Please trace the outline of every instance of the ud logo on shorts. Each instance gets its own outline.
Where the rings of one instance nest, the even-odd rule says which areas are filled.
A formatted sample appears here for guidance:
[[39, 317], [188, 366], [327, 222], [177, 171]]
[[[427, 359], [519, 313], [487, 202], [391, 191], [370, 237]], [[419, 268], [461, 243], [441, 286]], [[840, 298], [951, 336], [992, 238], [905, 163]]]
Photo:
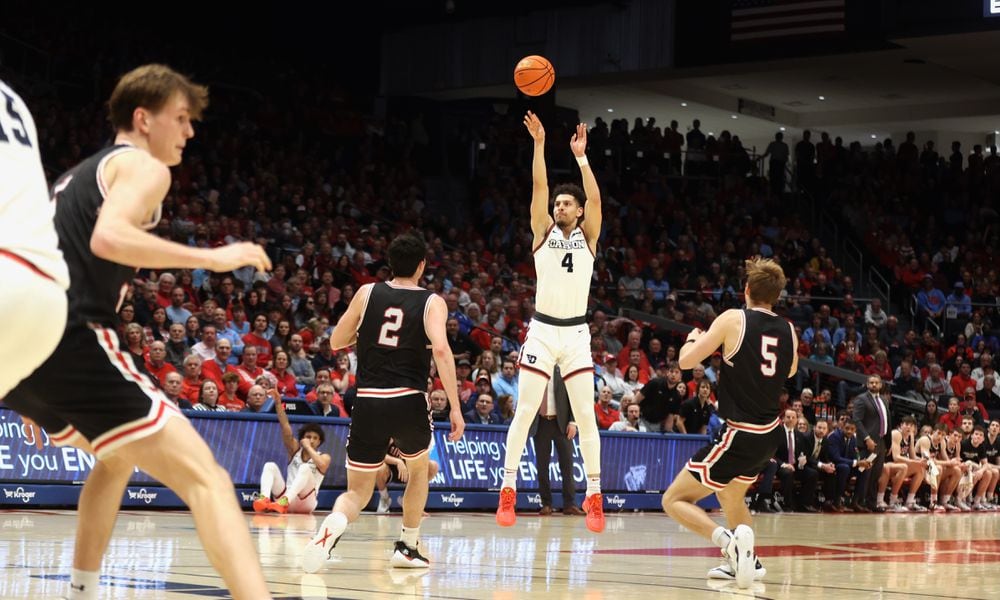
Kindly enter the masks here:
[[534, 355], [529, 354], [525, 354], [526, 358], [528, 359], [528, 363], [531, 364], [535, 364], [538, 358]]

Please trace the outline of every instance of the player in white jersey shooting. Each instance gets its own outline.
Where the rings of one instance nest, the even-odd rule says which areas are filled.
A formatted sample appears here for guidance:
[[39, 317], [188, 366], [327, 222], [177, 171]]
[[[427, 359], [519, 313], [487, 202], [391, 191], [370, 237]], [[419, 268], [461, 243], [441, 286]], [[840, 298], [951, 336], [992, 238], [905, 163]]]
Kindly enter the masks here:
[[523, 122], [534, 141], [532, 200], [530, 213], [533, 238], [533, 251], [537, 275], [536, 310], [519, 357], [519, 403], [508, 432], [504, 474], [496, 520], [501, 527], [515, 524], [516, 484], [517, 472], [529, 429], [539, 410], [555, 365], [560, 367], [580, 436], [580, 444], [587, 480], [587, 490], [584, 504], [587, 527], [595, 532], [603, 531], [605, 523], [600, 485], [600, 443], [593, 405], [593, 364], [590, 352], [590, 336], [585, 317], [595, 254], [602, 223], [600, 190], [586, 157], [587, 127], [580, 123], [570, 141], [570, 147], [581, 169], [583, 189], [573, 184], [561, 184], [553, 192], [554, 207], [551, 216], [548, 211], [549, 193], [544, 154], [545, 131], [538, 117], [529, 110]]

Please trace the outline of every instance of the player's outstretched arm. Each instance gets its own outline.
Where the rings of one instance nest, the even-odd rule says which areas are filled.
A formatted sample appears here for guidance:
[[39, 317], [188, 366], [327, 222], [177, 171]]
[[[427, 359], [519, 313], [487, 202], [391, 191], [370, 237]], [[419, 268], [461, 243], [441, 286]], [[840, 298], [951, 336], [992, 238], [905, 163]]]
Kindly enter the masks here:
[[169, 241], [147, 232], [142, 227], [156, 211], [169, 189], [171, 180], [168, 167], [145, 152], [126, 152], [115, 157], [105, 166], [102, 176], [109, 189], [97, 219], [90, 246], [95, 255], [106, 260], [138, 268], [184, 268], [199, 267], [222, 272], [249, 265], [263, 271], [271, 270], [271, 263], [262, 247], [249, 243], [239, 243], [216, 249], [195, 248]]
[[602, 206], [600, 190], [586, 155], [587, 137], [587, 124], [579, 123], [569, 145], [581, 169], [583, 187], [586, 197], [586, 201], [582, 226], [584, 234], [591, 249], [595, 254], [602, 224]]
[[275, 400], [275, 408], [281, 430], [282, 441], [288, 453], [289, 457], [293, 456], [299, 448], [298, 442], [294, 437], [292, 429], [288, 420], [284, 405], [280, 397]]
[[544, 152], [545, 140], [545, 131], [538, 117], [532, 112], [528, 111], [523, 121], [534, 142], [532, 169], [532, 178], [533, 182], [531, 208], [530, 207], [531, 226], [534, 237], [533, 247], [540, 243], [552, 222], [549, 212], [549, 193]]
[[449, 419], [451, 423], [451, 432], [448, 437], [452, 441], [458, 440], [463, 434], [465, 424], [458, 395], [456, 371], [453, 354], [448, 343], [446, 331], [447, 306], [441, 297], [434, 295], [429, 300], [429, 305], [425, 319], [425, 331], [431, 343], [433, 356], [439, 376], [449, 401]]

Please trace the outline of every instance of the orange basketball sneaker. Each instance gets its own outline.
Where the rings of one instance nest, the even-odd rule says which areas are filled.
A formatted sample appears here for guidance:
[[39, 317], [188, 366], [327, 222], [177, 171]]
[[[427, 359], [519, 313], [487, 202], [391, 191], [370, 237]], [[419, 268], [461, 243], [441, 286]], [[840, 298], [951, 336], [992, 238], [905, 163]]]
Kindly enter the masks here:
[[516, 519], [515, 509], [516, 501], [516, 493], [514, 489], [510, 487], [503, 487], [500, 492], [500, 499], [499, 506], [496, 513], [496, 521], [499, 526], [504, 527], [514, 526]]
[[262, 495], [258, 492], [253, 493], [253, 499], [252, 503], [254, 511], [257, 513], [262, 513], [266, 511], [271, 501], [270, 499]]
[[[596, 533], [602, 532], [605, 527], [605, 518], [603, 510], [603, 501], [602, 494], [598, 492], [586, 497], [583, 503], [583, 508], [586, 513], [586, 524], [589, 530]], [[498, 513], [498, 523], [499, 521], [499, 511]]]

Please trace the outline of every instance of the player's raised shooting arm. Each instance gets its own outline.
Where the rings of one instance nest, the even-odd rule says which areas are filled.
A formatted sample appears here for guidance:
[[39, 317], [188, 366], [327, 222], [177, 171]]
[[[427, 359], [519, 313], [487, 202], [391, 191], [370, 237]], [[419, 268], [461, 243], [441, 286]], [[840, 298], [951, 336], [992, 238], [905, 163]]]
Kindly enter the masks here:
[[600, 236], [602, 223], [602, 204], [600, 190], [594, 174], [586, 156], [587, 134], [587, 126], [582, 123], [577, 125], [576, 131], [571, 140], [571, 149], [580, 167], [584, 192], [586, 196], [586, 201], [582, 226], [587, 241], [592, 251], [596, 253], [597, 244]]
[[331, 335], [330, 340], [331, 347], [335, 351], [348, 347], [356, 343], [358, 330], [361, 321], [363, 308], [366, 304], [372, 288], [372, 284], [366, 284], [360, 288], [353, 298], [347, 309], [337, 323]]
[[532, 197], [530, 210], [531, 226], [534, 238], [533, 246], [537, 246], [544, 237], [552, 222], [549, 212], [549, 192], [544, 152], [545, 148], [545, 131], [537, 116], [529, 110], [524, 119], [524, 123], [534, 143], [532, 166]]

